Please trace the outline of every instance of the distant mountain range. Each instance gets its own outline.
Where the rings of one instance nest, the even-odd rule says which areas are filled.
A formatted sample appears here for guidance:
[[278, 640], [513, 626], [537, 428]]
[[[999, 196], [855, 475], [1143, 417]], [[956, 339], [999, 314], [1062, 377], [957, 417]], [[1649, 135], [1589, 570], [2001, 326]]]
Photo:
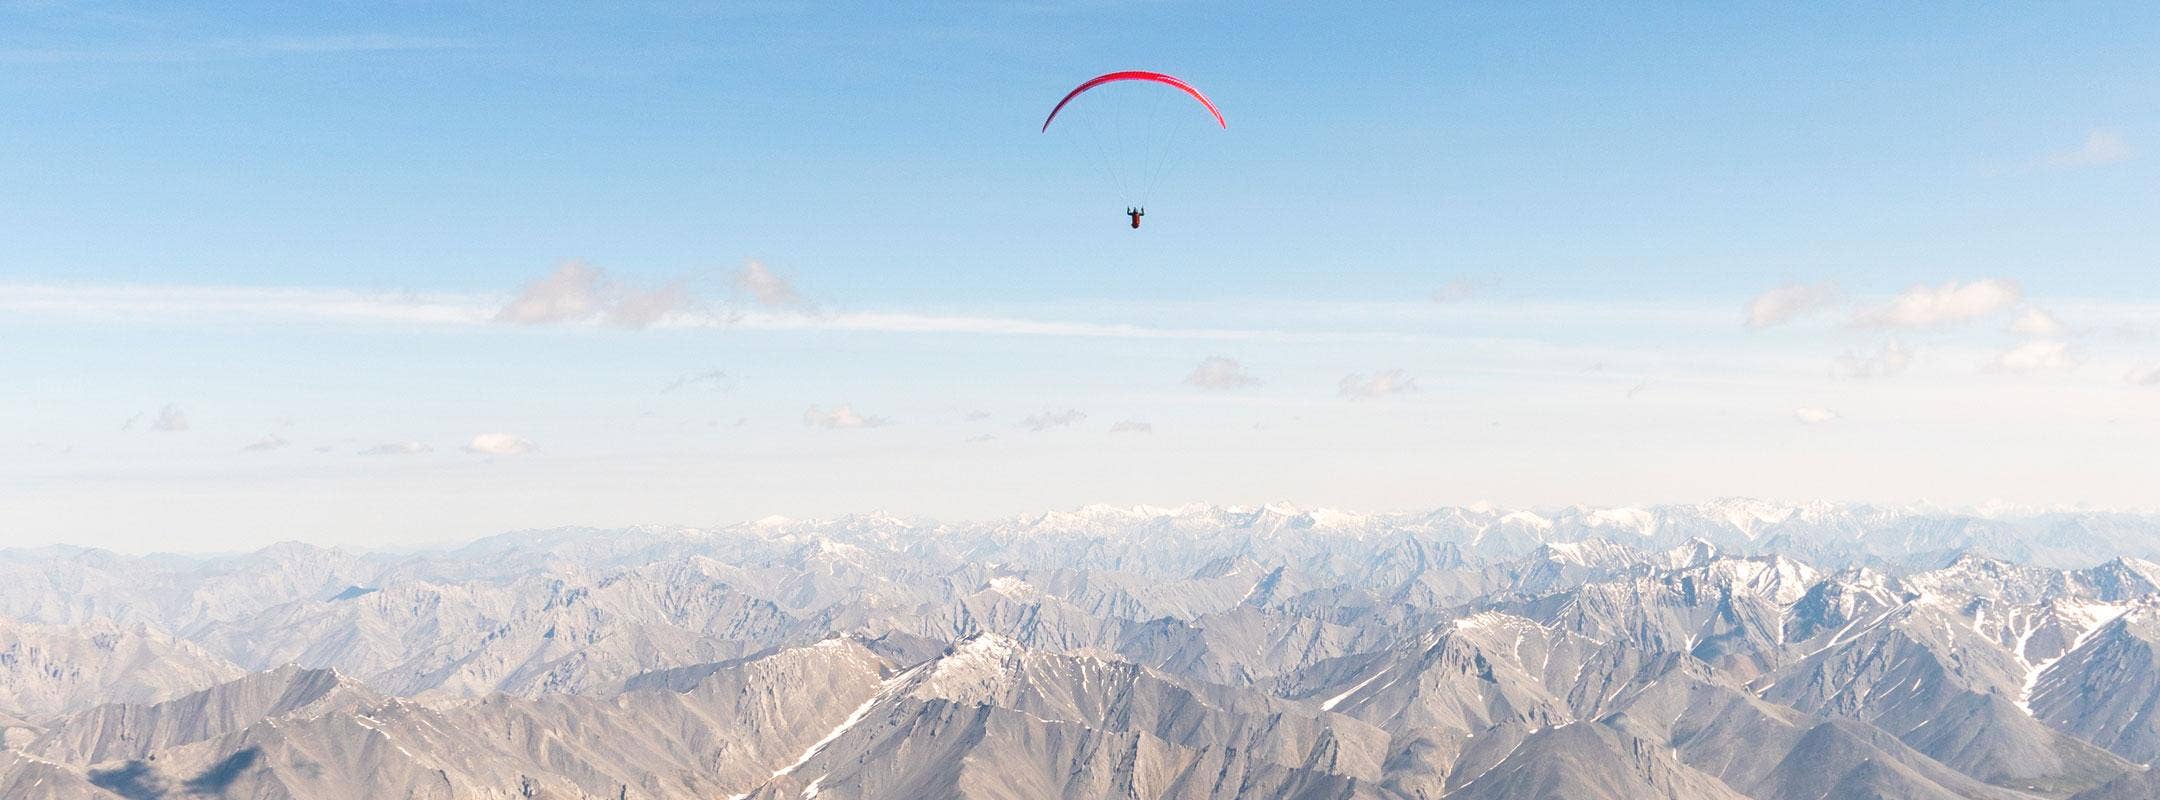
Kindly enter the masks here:
[[119, 798], [1358, 798], [1618, 800], [2160, 798], [2160, 514], [2067, 510], [1955, 511], [1727, 500], [1695, 505], [1363, 514], [1289, 506], [1084, 509], [966, 525], [876, 515], [692, 529], [556, 530], [503, 534], [454, 549], [405, 554], [361, 553], [289, 543], [228, 557], [130, 556], [67, 546], [0, 553], [0, 798]]

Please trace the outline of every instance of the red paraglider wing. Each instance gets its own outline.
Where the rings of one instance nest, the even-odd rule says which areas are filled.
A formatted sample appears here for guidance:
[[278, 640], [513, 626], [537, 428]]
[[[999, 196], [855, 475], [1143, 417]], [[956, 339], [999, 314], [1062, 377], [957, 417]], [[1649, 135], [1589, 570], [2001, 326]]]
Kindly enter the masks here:
[[1084, 82], [1059, 101], [1043, 124], [1042, 131], [1046, 132], [1048, 126], [1062, 109], [1077, 96], [1103, 84], [1124, 81], [1150, 81], [1164, 84], [1180, 90], [1192, 96], [1206, 108], [1223, 128], [1227, 129], [1227, 124], [1222, 114], [1208, 98], [1195, 88], [1181, 79], [1161, 73], [1142, 71], [1120, 71], [1099, 76]]

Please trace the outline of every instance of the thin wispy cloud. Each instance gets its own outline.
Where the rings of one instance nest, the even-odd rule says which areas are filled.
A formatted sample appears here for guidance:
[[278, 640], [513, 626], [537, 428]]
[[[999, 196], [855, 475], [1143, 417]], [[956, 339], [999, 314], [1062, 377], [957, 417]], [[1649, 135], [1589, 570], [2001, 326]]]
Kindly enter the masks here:
[[1185, 378], [1184, 383], [1204, 390], [1216, 391], [1237, 389], [1257, 385], [1260, 381], [1249, 373], [1239, 361], [1223, 356], [1216, 355], [1204, 358]]
[[[0, 312], [76, 319], [116, 325], [245, 321], [450, 328], [502, 324], [525, 326], [564, 325], [598, 327], [610, 321], [602, 315], [623, 296], [598, 269], [563, 266], [522, 288], [510, 302], [491, 295], [310, 289], [120, 284], [95, 286], [0, 284]], [[618, 324], [650, 321], [653, 328], [807, 332], [834, 331], [871, 333], [1278, 343], [1406, 343], [1447, 339], [1419, 331], [1370, 329], [1361, 322], [1377, 311], [1401, 312], [1405, 308], [1316, 304], [1286, 308], [1305, 321], [1295, 326], [1275, 326], [1280, 317], [1270, 312], [1267, 327], [1170, 327], [1120, 322], [898, 311], [846, 311], [814, 313], [788, 308], [715, 313], [684, 291], [683, 306], [668, 314], [626, 313], [613, 320]], [[1558, 314], [1605, 323], [1681, 325], [1712, 316], [1696, 311], [1681, 313], [1646, 308], [1532, 304], [1503, 310], [1480, 304], [1480, 312], [1525, 319]], [[1334, 318], [1361, 323], [1343, 330], [1311, 327]]]
[[432, 447], [424, 443], [413, 441], [404, 441], [379, 444], [359, 450], [358, 455], [369, 456], [398, 456], [423, 454], [432, 452]]
[[2050, 153], [2041, 159], [2041, 166], [2056, 169], [2071, 169], [2092, 167], [2118, 163], [2136, 158], [2137, 152], [2117, 131], [2106, 129], [2097, 129], [2090, 132], [2078, 146]]
[[2160, 386], [2160, 364], [2145, 364], [2134, 367], [2124, 375], [2125, 382], [2135, 387], [2153, 387]]
[[141, 426], [146, 430], [154, 432], [179, 432], [189, 430], [190, 421], [184, 408], [176, 404], [167, 404], [153, 414], [146, 412], [139, 412], [129, 417], [119, 428], [123, 431], [132, 431]]
[[1770, 289], [1750, 300], [1744, 309], [1744, 323], [1748, 328], [1761, 329], [1783, 324], [1821, 310], [1838, 300], [1842, 295], [1841, 289], [1833, 283], [1791, 284]]
[[808, 407], [802, 417], [805, 426], [829, 429], [857, 429], [883, 427], [892, 424], [892, 420], [885, 417], [863, 414], [854, 409], [852, 404], [844, 403], [827, 410], [815, 405]]
[[282, 35], [251, 38], [227, 38], [193, 41], [148, 42], [97, 48], [74, 48], [64, 47], [0, 49], [0, 63], [62, 64], [73, 63], [114, 64], [155, 64], [383, 53], [469, 50], [488, 46], [484, 41], [469, 38], [379, 33], [351, 33], [314, 35]]
[[711, 370], [705, 372], [687, 375], [676, 379], [660, 390], [660, 394], [669, 394], [688, 388], [707, 388], [724, 391], [733, 389], [736, 381], [726, 372], [719, 370]]
[[258, 40], [229, 40], [228, 44], [237, 49], [255, 49], [275, 53], [315, 53], [319, 54], [473, 49], [483, 45], [480, 41], [468, 38], [400, 35], [376, 33], [270, 37]]
[[1056, 411], [1046, 411], [1028, 416], [1020, 424], [1031, 431], [1040, 432], [1055, 428], [1071, 427], [1085, 420], [1088, 416], [1075, 408]]
[[[400, 325], [473, 326], [501, 323], [536, 325], [591, 322], [607, 303], [597, 274], [588, 280], [581, 267], [560, 269], [524, 288], [509, 304], [487, 296], [365, 292], [337, 289], [291, 289], [138, 285], [78, 286], [0, 284], [0, 312], [64, 317], [119, 324], [149, 321], [219, 321], [224, 319]], [[688, 307], [655, 321], [654, 328], [724, 328], [765, 331], [827, 331], [1126, 339], [1270, 341], [1309, 340], [1368, 341], [1376, 336], [1356, 333], [1206, 328], [1171, 328], [1119, 323], [874, 311], [807, 314], [796, 311], [759, 311], [717, 316]]]
[[352, 290], [119, 284], [85, 286], [63, 285], [0, 285], [0, 311], [24, 314], [58, 316], [114, 323], [145, 321], [213, 321], [227, 318], [309, 322], [450, 325], [480, 325], [489, 323], [500, 311], [500, 303], [484, 297], [465, 295], [426, 295], [408, 292], [361, 292]]
[[1448, 282], [1436, 289], [1430, 294], [1429, 298], [1433, 303], [1444, 304], [1453, 303], [1468, 299], [1476, 294], [1477, 287], [1468, 280], [1457, 279]]
[[1108, 431], [1112, 435], [1123, 434], [1152, 434], [1155, 428], [1150, 422], [1130, 419], [1115, 422]]
[[283, 437], [275, 434], [271, 434], [265, 438], [239, 448], [241, 452], [266, 452], [283, 449], [291, 443]]
[[1792, 411], [1794, 419], [1804, 425], [1820, 425], [1841, 419], [1841, 415], [1836, 411], [1820, 407], [1805, 406], [1796, 408]]
[[2014, 282], [2000, 279], [1984, 279], [1965, 283], [1951, 281], [1938, 286], [1916, 285], [1895, 296], [1888, 304], [1864, 311], [1854, 321], [1862, 326], [1888, 328], [1931, 328], [1967, 322], [1992, 315], [2008, 309], [2021, 299], [2021, 290]]
[[802, 314], [748, 313], [713, 322], [713, 326], [765, 331], [814, 330], [903, 333], [1129, 339], [1274, 341], [1293, 340], [1359, 340], [1376, 338], [1368, 335], [1231, 329], [1167, 328], [1131, 324], [1040, 320], [993, 316], [936, 315], [898, 312], [846, 312], [814, 315]]
[[1368, 375], [1353, 373], [1339, 380], [1338, 387], [1340, 397], [1355, 400], [1370, 399], [1417, 392], [1418, 388], [1415, 378], [1402, 369], [1391, 369]]

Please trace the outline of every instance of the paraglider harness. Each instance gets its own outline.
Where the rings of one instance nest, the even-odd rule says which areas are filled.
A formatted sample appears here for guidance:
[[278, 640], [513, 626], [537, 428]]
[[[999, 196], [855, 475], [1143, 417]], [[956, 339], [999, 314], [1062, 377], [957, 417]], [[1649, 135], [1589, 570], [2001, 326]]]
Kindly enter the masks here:
[[1141, 224], [1141, 218], [1145, 213], [1144, 208], [1140, 208], [1128, 207], [1126, 214], [1130, 217], [1132, 229], [1138, 229]]

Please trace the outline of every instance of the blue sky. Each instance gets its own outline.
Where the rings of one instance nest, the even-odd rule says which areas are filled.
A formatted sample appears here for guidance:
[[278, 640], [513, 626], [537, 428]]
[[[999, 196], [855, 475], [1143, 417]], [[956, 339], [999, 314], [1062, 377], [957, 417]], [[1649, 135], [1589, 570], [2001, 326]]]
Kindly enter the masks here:
[[[446, 4], [148, 4], [29, 2], [0, 10], [0, 445], [0, 542], [207, 549], [285, 538], [388, 544], [461, 538], [526, 525], [705, 522], [873, 509], [973, 518], [1089, 503], [1298, 501], [1393, 508], [1482, 500], [1524, 504], [1659, 502], [1730, 494], [1881, 501], [2140, 504], [2156, 458], [2137, 438], [2160, 431], [2158, 320], [2160, 17], [2149, 5], [1661, 8], [1488, 4], [1365, 10], [1145, 3], [697, 7], [626, 3], [555, 9]], [[1190, 127], [1138, 233], [1075, 135], [1114, 136], [1156, 124]], [[1133, 67], [1191, 79], [1223, 106], [1229, 131], [1156, 110], [1164, 95], [1106, 92], [1068, 111], [1110, 128], [1035, 131], [1049, 105], [1080, 79]], [[587, 313], [506, 322], [518, 298], [587, 301]], [[1219, 356], [1252, 380], [1211, 387], [1201, 368]], [[626, 297], [657, 315], [631, 327], [607, 322]], [[170, 406], [187, 430], [152, 430]]]

